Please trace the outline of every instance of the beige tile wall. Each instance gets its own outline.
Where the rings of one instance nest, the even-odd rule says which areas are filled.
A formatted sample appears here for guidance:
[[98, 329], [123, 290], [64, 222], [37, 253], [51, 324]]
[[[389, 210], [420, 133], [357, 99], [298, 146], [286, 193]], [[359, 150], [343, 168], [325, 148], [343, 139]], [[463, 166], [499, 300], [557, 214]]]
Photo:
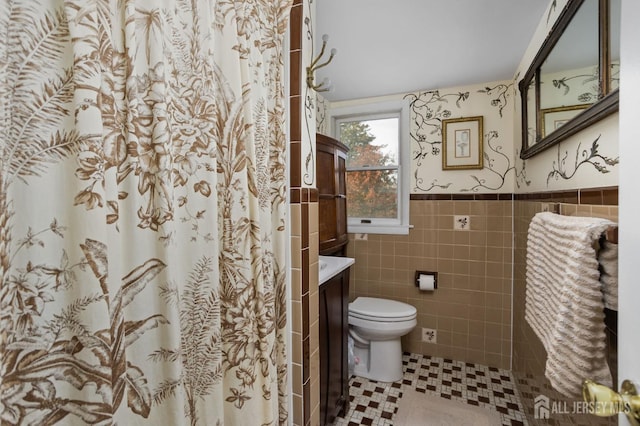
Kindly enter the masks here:
[[[382, 297], [406, 302], [416, 307], [418, 312], [418, 324], [414, 331], [403, 338], [403, 349], [411, 352], [483, 364], [508, 369], [511, 361], [511, 293], [512, 271], [512, 200], [412, 200], [410, 206], [412, 228], [408, 236], [367, 234], [367, 240], [356, 240], [354, 235], [350, 235], [347, 255], [356, 259], [351, 275], [350, 299], [360, 296]], [[438, 271], [438, 289], [433, 292], [420, 292], [414, 283], [416, 270]], [[454, 230], [454, 215], [470, 215], [470, 230]], [[437, 329], [437, 344], [421, 342], [422, 327]]]
[[320, 422], [320, 361], [319, 338], [319, 273], [318, 269], [319, 233], [318, 211], [319, 205], [316, 198], [313, 203], [309, 203], [309, 212], [308, 216], [309, 226], [309, 311], [308, 315], [309, 327], [309, 363], [310, 367], [308, 379], [310, 388], [309, 391], [310, 425], [318, 425]]
[[293, 411], [290, 415], [293, 425], [318, 425], [320, 421], [319, 391], [319, 339], [318, 308], [319, 304], [318, 267], [318, 249], [319, 243], [317, 190], [300, 189], [292, 191], [290, 210], [291, 220], [291, 331], [291, 353], [292, 401]]
[[[531, 220], [536, 213], [543, 211], [545, 203], [538, 201], [514, 201], [514, 234], [515, 238], [514, 257], [514, 345], [513, 368], [529, 423], [533, 425], [564, 425], [568, 424], [587, 425], [613, 425], [617, 424], [615, 419], [600, 418], [593, 416], [569, 413], [565, 414], [555, 414], [544, 423], [534, 418], [534, 399], [542, 393], [553, 401], [564, 401], [564, 397], [553, 390], [544, 375], [545, 366], [547, 355], [543, 346], [524, 318], [525, 306], [526, 271], [526, 253], [527, 231]], [[560, 203], [560, 214], [567, 215], [601, 217], [617, 222], [618, 214], [618, 205], [590, 205], [571, 203]], [[609, 362], [615, 372], [616, 354], [616, 344], [611, 344], [609, 348]], [[566, 401], [567, 407], [572, 407], [574, 401]], [[615, 324], [611, 327], [617, 328]]]

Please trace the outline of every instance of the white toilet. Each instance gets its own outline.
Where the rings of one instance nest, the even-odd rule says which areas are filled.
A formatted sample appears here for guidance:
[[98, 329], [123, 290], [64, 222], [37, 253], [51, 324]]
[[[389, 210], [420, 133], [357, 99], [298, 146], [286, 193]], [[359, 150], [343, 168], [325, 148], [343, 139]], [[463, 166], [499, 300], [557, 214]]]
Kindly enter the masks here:
[[406, 335], [416, 326], [416, 308], [408, 304], [391, 300], [367, 297], [357, 297], [349, 306], [348, 322], [350, 335], [354, 341], [354, 354], [356, 361], [354, 375], [384, 382], [391, 382], [400, 380], [403, 376], [402, 367], [402, 359], [401, 336]]

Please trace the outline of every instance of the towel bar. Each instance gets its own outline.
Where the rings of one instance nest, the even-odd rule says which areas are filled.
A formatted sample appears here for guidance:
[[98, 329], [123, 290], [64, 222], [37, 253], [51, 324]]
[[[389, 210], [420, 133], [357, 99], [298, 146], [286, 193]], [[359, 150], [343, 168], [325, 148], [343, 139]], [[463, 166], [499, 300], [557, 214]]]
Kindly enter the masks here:
[[[562, 215], [561, 211], [561, 207], [560, 203], [551, 202], [549, 203], [542, 203], [542, 211], [550, 212]], [[616, 226], [610, 228], [605, 232], [605, 236], [607, 241], [614, 244], [618, 244], [618, 227]]]

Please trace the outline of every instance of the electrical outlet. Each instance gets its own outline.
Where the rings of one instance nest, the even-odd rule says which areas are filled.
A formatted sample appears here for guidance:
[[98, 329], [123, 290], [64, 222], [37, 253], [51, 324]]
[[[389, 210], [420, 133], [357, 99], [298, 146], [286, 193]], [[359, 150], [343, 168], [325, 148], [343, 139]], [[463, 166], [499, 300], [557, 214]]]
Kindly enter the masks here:
[[422, 340], [423, 342], [432, 343], [437, 343], [437, 331], [434, 329], [426, 328], [422, 328]]

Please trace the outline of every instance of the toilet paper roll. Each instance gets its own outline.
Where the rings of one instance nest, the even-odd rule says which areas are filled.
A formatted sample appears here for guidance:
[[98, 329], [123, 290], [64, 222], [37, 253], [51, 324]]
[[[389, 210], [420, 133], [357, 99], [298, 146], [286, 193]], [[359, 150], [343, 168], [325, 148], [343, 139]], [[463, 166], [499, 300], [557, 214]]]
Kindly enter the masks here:
[[419, 277], [419, 289], [422, 291], [433, 291], [435, 288], [435, 278], [433, 275], [429, 275], [421, 274]]

